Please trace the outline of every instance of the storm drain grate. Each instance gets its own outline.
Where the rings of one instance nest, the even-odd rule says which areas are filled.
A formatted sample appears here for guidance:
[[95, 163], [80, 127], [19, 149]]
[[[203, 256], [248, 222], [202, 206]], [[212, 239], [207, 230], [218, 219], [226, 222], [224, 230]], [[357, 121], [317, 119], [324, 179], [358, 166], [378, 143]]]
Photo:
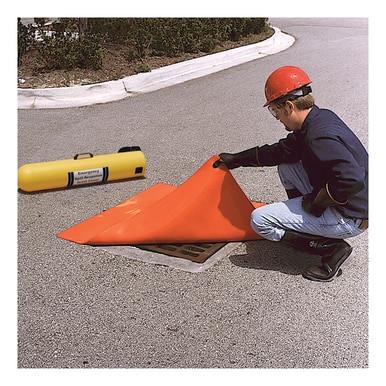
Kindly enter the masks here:
[[218, 251], [228, 243], [203, 243], [201, 244], [165, 244], [143, 245], [137, 245], [138, 248], [145, 250], [156, 252], [170, 256], [182, 258], [187, 259], [194, 262], [201, 263], [205, 262], [211, 256]]

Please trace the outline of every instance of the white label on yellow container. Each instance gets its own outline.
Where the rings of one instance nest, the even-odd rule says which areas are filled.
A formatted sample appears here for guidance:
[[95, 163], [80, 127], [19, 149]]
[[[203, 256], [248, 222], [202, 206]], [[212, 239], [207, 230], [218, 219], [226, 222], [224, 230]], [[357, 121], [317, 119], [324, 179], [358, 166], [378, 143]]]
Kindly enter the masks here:
[[103, 182], [107, 181], [108, 175], [108, 167], [86, 170], [71, 172], [68, 173], [68, 187], [86, 184], [96, 183]]

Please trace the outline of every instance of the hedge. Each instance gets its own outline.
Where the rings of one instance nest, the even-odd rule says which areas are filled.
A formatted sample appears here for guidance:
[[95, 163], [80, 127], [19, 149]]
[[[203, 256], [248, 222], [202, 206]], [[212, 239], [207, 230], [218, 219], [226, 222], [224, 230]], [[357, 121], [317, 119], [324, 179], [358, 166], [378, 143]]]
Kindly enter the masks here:
[[54, 32], [49, 35], [43, 32], [43, 22], [39, 20], [38, 30], [41, 37], [38, 41], [32, 37], [35, 32], [31, 26], [25, 27], [18, 20], [18, 31], [19, 59], [29, 50], [33, 48], [37, 49], [42, 66], [47, 69], [70, 69], [76, 67], [97, 69], [102, 67], [103, 57], [103, 45], [108, 44], [120, 44], [125, 45], [131, 49], [133, 58], [144, 58], [149, 55], [166, 56], [174, 56], [181, 53], [211, 52], [217, 45], [227, 41], [237, 41], [242, 37], [263, 32], [268, 29], [267, 18], [89, 18], [85, 19], [63, 18], [53, 26]]

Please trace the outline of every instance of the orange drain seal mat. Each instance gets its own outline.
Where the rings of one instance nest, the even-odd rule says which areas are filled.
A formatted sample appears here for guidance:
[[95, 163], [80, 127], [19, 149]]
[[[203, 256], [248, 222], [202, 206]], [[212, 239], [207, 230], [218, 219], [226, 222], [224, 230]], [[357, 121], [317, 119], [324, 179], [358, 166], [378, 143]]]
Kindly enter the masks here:
[[222, 255], [232, 247], [232, 243], [241, 241], [260, 240], [261, 238], [250, 226], [251, 212], [265, 203], [250, 201], [226, 167], [213, 168], [213, 164], [219, 156], [213, 156], [182, 184], [175, 186], [163, 183], [156, 184], [115, 206], [89, 218], [59, 233], [57, 237], [77, 243], [98, 246], [109, 246], [112, 250], [137, 256], [142, 259], [133, 249], [142, 249], [163, 255], [168, 262], [173, 257], [179, 258], [181, 265], [189, 260], [193, 264], [204, 264], [208, 260], [215, 260], [217, 251], [224, 247], [220, 254]]

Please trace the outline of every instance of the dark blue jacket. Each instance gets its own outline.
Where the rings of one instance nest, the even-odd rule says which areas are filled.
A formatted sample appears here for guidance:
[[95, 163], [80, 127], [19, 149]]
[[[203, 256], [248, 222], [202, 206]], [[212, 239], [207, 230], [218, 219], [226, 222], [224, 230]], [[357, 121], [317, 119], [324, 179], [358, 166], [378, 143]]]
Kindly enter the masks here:
[[260, 166], [273, 166], [285, 163], [294, 163], [301, 160], [316, 195], [322, 187], [326, 187], [331, 197], [340, 204], [335, 208], [346, 217], [368, 219], [368, 153], [358, 138], [340, 118], [332, 111], [314, 106], [309, 113], [303, 123], [301, 130], [291, 133], [287, 137], [272, 145], [261, 146], [258, 150], [258, 162]]

